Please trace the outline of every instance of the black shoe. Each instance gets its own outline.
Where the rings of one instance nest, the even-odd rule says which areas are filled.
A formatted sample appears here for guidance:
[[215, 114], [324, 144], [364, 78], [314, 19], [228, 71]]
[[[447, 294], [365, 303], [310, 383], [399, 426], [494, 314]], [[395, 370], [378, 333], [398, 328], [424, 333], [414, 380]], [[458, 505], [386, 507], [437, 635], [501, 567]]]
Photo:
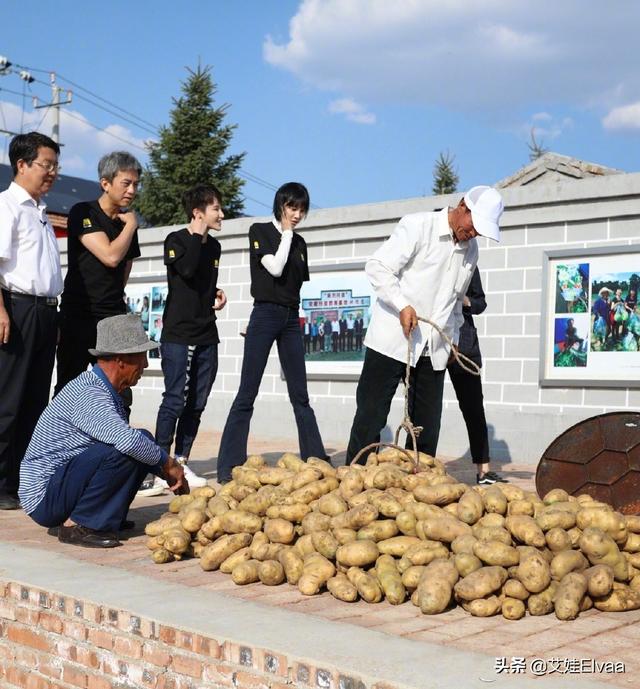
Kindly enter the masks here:
[[477, 473], [476, 480], [477, 485], [492, 485], [496, 483], [509, 483], [508, 479], [505, 478], [493, 471], [488, 471], [481, 475]]
[[95, 548], [110, 548], [122, 545], [113, 532], [97, 531], [80, 525], [66, 526], [59, 526], [58, 540], [63, 543]]
[[21, 507], [19, 500], [15, 497], [11, 495], [0, 495], [0, 510], [11, 510], [20, 509]]
[[133, 520], [129, 520], [125, 519], [126, 520], [123, 520], [120, 526], [120, 530], [123, 531], [127, 530], [131, 530], [135, 528], [135, 523]]

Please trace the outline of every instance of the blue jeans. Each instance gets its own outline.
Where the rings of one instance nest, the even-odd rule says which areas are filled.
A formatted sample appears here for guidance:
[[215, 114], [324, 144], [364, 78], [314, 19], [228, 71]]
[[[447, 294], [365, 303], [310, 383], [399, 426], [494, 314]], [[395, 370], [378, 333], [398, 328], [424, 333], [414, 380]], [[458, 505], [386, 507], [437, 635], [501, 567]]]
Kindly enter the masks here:
[[252, 311], [245, 338], [243, 362], [239, 389], [227, 419], [221, 441], [218, 459], [218, 481], [230, 481], [232, 468], [245, 463], [247, 455], [247, 443], [254, 402], [258, 392], [271, 347], [276, 341], [279, 359], [286, 379], [289, 398], [292, 405], [297, 426], [301, 458], [306, 459], [311, 456], [327, 458], [313, 410], [310, 405], [307, 388], [303, 342], [298, 317], [298, 310], [271, 303], [256, 302]]
[[200, 424], [201, 417], [217, 373], [218, 363], [218, 344], [192, 346], [166, 342], [161, 344], [161, 363], [164, 376], [165, 389], [157, 417], [156, 428], [156, 441], [159, 446], [169, 453], [175, 436], [175, 455], [188, 458]]
[[[76, 523], [95, 530], [117, 532], [126, 517], [129, 507], [148, 471], [158, 473], [161, 467], [147, 465], [121, 453], [113, 446], [96, 442], [56, 471], [50, 478], [44, 497], [29, 516], [40, 525], [46, 527], [60, 526], [69, 518]], [[146, 431], [141, 431], [151, 439], [151, 434]]]

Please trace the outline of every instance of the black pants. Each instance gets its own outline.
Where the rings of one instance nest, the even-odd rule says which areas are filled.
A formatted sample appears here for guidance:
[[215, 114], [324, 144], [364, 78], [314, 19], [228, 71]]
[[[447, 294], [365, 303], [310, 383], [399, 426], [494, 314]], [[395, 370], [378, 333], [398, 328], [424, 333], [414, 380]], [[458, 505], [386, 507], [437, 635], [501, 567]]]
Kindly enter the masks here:
[[483, 395], [481, 378], [465, 371], [456, 361], [448, 366], [448, 370], [468, 432], [472, 462], [478, 464], [489, 463], [489, 451], [488, 434], [483, 401]]
[[[406, 364], [367, 348], [362, 372], [359, 381], [356, 394], [357, 409], [352, 426], [346, 458], [346, 464], [350, 463], [359, 450], [369, 444], [379, 441], [381, 432], [386, 423], [392, 400], [400, 381], [405, 378]], [[424, 427], [417, 441], [419, 451], [435, 456], [440, 430], [444, 377], [445, 371], [433, 371], [430, 357], [421, 357], [416, 367], [411, 369], [410, 380], [409, 414], [414, 425]], [[360, 458], [361, 463], [366, 462], [366, 455]]]
[[77, 318], [72, 315], [62, 313], [60, 320], [60, 339], [57, 352], [57, 379], [54, 394], [58, 394], [65, 385], [86, 370], [90, 363], [95, 363], [96, 359], [89, 354], [88, 349], [96, 346], [96, 333], [98, 318]]
[[48, 402], [57, 338], [57, 308], [34, 298], [12, 296], [3, 290], [4, 304], [10, 318], [10, 338], [6, 345], [0, 344], [0, 495], [17, 496], [20, 465], [38, 419]]

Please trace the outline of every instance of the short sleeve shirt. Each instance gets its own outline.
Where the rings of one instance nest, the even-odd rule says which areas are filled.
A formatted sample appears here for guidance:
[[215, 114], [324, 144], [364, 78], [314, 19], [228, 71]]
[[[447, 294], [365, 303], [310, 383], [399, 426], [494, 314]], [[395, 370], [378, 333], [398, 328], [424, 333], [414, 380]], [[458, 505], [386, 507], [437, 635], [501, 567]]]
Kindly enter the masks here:
[[118, 218], [113, 219], [106, 215], [97, 201], [78, 203], [72, 207], [68, 220], [68, 270], [65, 280], [61, 303], [61, 311], [80, 317], [104, 318], [125, 313], [124, 293], [126, 264], [141, 255], [136, 230], [127, 253], [117, 266], [113, 268], [106, 266], [90, 251], [81, 243], [80, 236], [103, 231], [112, 242], [121, 234], [125, 224]]
[[280, 244], [281, 234], [272, 222], [253, 224], [249, 230], [250, 252], [251, 293], [255, 301], [274, 303], [293, 308], [297, 308], [300, 301], [300, 291], [302, 283], [309, 280], [308, 259], [306, 243], [299, 233], [294, 232], [288, 258], [281, 276], [276, 278], [270, 274], [261, 262], [262, 256], [276, 253]]

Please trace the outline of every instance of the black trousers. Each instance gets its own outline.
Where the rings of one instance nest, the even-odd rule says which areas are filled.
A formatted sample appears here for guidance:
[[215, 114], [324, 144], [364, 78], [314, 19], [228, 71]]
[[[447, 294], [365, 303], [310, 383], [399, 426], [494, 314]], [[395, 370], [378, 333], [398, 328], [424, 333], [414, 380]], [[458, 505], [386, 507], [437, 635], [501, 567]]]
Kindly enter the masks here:
[[[400, 381], [405, 378], [406, 364], [367, 348], [362, 372], [359, 381], [356, 394], [357, 409], [353, 422], [345, 461], [348, 465], [358, 452], [367, 445], [379, 441], [381, 432], [386, 423], [392, 400]], [[421, 357], [416, 367], [411, 369], [410, 380], [409, 414], [414, 425], [424, 427], [417, 441], [419, 451], [435, 456], [440, 428], [445, 370], [434, 372], [430, 357]], [[359, 463], [366, 462], [366, 456], [362, 456]]]
[[16, 297], [3, 290], [4, 304], [10, 318], [10, 338], [6, 345], [0, 344], [0, 495], [17, 495], [20, 465], [38, 419], [48, 402], [56, 347], [58, 315], [56, 306], [47, 305], [41, 300], [37, 302], [35, 298]]
[[89, 354], [88, 349], [95, 347], [98, 318], [78, 318], [61, 312], [60, 321], [60, 339], [57, 351], [57, 379], [54, 394], [58, 394], [65, 385], [86, 370], [90, 363], [95, 363], [96, 359]]
[[473, 463], [480, 464], [489, 462], [489, 450], [488, 433], [483, 402], [483, 395], [481, 378], [465, 371], [457, 362], [453, 362], [447, 368], [465, 422], [469, 438], [471, 458]]

